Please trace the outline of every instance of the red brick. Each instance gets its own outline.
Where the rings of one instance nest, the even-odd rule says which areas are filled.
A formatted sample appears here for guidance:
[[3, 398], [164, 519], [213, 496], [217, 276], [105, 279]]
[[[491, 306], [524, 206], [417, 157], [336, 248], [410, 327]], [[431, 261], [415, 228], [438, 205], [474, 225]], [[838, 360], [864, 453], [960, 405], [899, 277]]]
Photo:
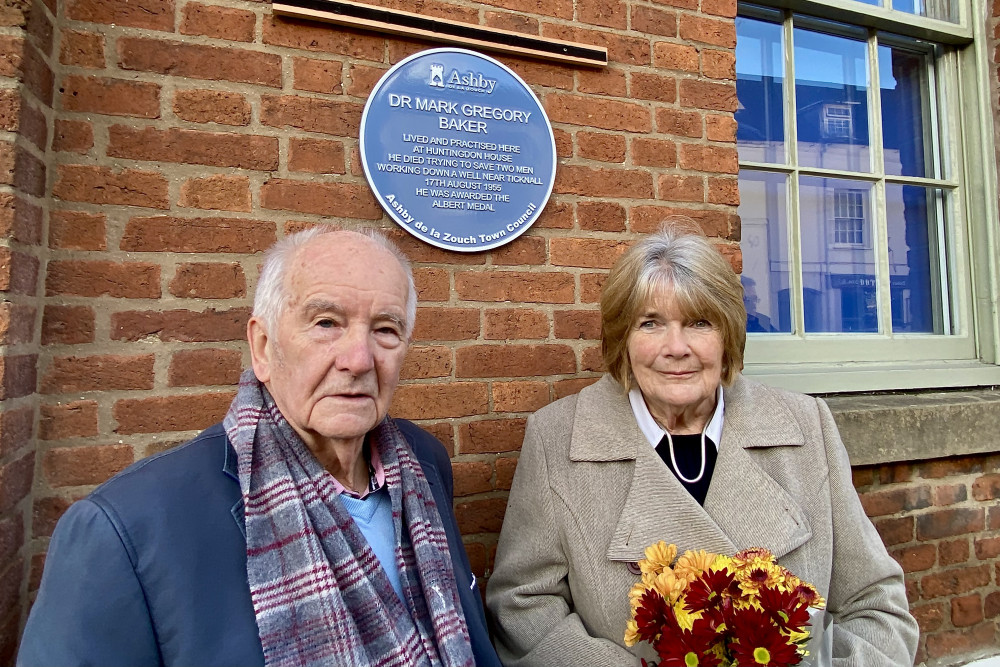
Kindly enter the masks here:
[[676, 11], [665, 10], [656, 8], [637, 5], [633, 5], [631, 9], [631, 29], [642, 33], [670, 37], [675, 37], [677, 33], [677, 26], [678, 16]]
[[680, 147], [679, 163], [682, 168], [698, 171], [735, 174], [738, 172], [738, 161], [736, 149], [683, 143]]
[[[509, 31], [532, 35], [538, 35], [539, 22], [536, 18], [525, 16], [519, 13], [501, 12], [496, 12], [488, 11], [484, 13], [485, 22], [484, 25]], [[572, 17], [572, 8], [570, 8], [570, 14]]]
[[909, 542], [914, 539], [914, 531], [915, 519], [911, 516], [904, 516], [906, 517], [885, 519], [875, 522], [875, 526], [886, 546], [890, 546]]
[[63, 108], [69, 111], [88, 112], [111, 115], [156, 118], [160, 117], [160, 86], [152, 83], [86, 76], [71, 75], [65, 78], [61, 87]]
[[398, 387], [390, 408], [390, 414], [395, 417], [410, 419], [443, 419], [488, 413], [488, 384], [483, 382], [449, 382], [445, 384], [409, 384]]
[[277, 88], [281, 86], [281, 56], [276, 54], [233, 48], [217, 47], [138, 37], [121, 37], [118, 41], [119, 65], [122, 69], [154, 72], [173, 76], [207, 80], [220, 80], [263, 85]]
[[355, 138], [360, 130], [360, 122], [363, 105], [351, 102], [285, 95], [263, 95], [261, 99], [261, 122], [265, 125], [276, 127], [290, 127], [318, 133]]
[[550, 254], [552, 266], [568, 266], [590, 268], [610, 268], [632, 243], [628, 241], [581, 238], [553, 238], [550, 242]]
[[286, 179], [273, 179], [262, 185], [260, 190], [261, 206], [266, 209], [285, 210], [331, 216], [377, 220], [382, 218], [383, 212], [367, 186], [353, 183], [302, 181]]
[[198, 252], [221, 253], [253, 253], [265, 250], [276, 240], [276, 230], [273, 222], [235, 218], [181, 218], [170, 216], [132, 217], [126, 226], [120, 245], [121, 250], [144, 252]]
[[31, 406], [7, 409], [0, 413], [0, 457], [5, 457], [10, 453], [25, 446], [33, 443], [34, 412]]
[[90, 150], [94, 144], [93, 126], [87, 121], [79, 121], [56, 119], [54, 125], [54, 129], [52, 145], [52, 150], [60, 152], [71, 152], [83, 154]]
[[85, 357], [57, 357], [52, 360], [42, 379], [40, 391], [47, 394], [104, 390], [123, 390], [152, 389], [154, 380], [154, 356], [150, 354], [135, 356], [105, 355]]
[[418, 301], [422, 303], [438, 301], [448, 301], [450, 294], [450, 283], [449, 274], [446, 269], [434, 268], [415, 268], [413, 272], [415, 285], [418, 296]]
[[221, 310], [209, 309], [202, 312], [186, 310], [152, 311], [128, 311], [111, 314], [111, 340], [116, 340], [133, 342], [144, 338], [156, 336], [161, 341], [204, 342], [245, 341], [246, 324], [250, 314], [250, 307]]
[[626, 145], [624, 136], [615, 134], [586, 132], [578, 132], [577, 137], [580, 157], [607, 162], [621, 163], [625, 161]]
[[680, 14], [679, 19], [679, 35], [682, 40], [689, 42], [698, 42], [731, 49], [736, 47], [736, 35], [735, 22], [731, 20], [725, 20], [687, 14]]
[[964, 457], [955, 457], [930, 461], [920, 465], [920, 475], [926, 479], [933, 479], [982, 472], [982, 458], [977, 456], [968, 456]]
[[242, 94], [234, 92], [196, 89], [192, 90], [180, 90], [175, 93], [173, 103], [173, 111], [181, 119], [197, 123], [215, 123], [234, 126], [244, 126], [249, 124], [251, 119], [251, 108], [249, 103]]
[[602, 26], [624, 30], [627, 26], [628, 14], [626, 3], [621, 0], [590, 0], [589, 2], [577, 4], [577, 20], [586, 24]]
[[648, 199], [653, 197], [653, 188], [652, 175], [646, 170], [595, 168], [576, 165], [562, 165], [557, 172], [554, 189], [556, 193], [598, 197]]
[[706, 136], [710, 141], [715, 141], [732, 143], [736, 141], [736, 136], [737, 124], [734, 118], [730, 115], [710, 114], [705, 115]]
[[540, 381], [527, 380], [525, 381], [500, 381], [491, 383], [491, 391], [494, 410], [498, 412], [534, 412], [549, 403], [549, 387], [547, 383]]
[[162, 0], [154, 2], [147, 0], [139, 2], [124, 0], [68, 0], [66, 11], [68, 17], [74, 20], [164, 31], [172, 31], [174, 24], [174, 0]]
[[8, 301], [0, 303], [0, 345], [12, 345], [32, 342], [36, 315], [36, 309], [32, 306], [25, 304], [16, 304]]
[[623, 206], [613, 202], [579, 202], [577, 206], [577, 218], [580, 228], [584, 230], [616, 232], [626, 231], [626, 214]]
[[869, 517], [880, 516], [929, 507], [931, 503], [931, 487], [925, 486], [902, 488], [896, 488], [868, 492], [860, 495], [860, 499], [865, 510]]
[[242, 368], [242, 357], [239, 350], [217, 349], [178, 350], [171, 358], [168, 370], [168, 387], [190, 386], [233, 385], [238, 383]]
[[106, 250], [105, 236], [106, 232], [106, 219], [104, 214], [94, 214], [77, 211], [60, 210], [51, 212], [50, 216], [49, 237], [49, 247], [57, 249], [80, 250]]
[[20, 130], [20, 134], [29, 141], [40, 151], [45, 151], [48, 144], [48, 129], [47, 120], [44, 114], [35, 106], [25, 102], [21, 107]]
[[0, 185], [14, 185], [15, 174], [16, 146], [11, 142], [0, 141]]
[[464, 271], [455, 274], [455, 292], [460, 299], [472, 301], [487, 301], [498, 302], [505, 301], [535, 303], [572, 303], [574, 299], [575, 284], [573, 276], [564, 272], [559, 272], [475, 271]]
[[891, 552], [892, 557], [897, 560], [903, 569], [904, 573], [911, 573], [930, 569], [934, 567], [936, 560], [937, 548], [931, 544], [922, 544], [919, 545], [898, 549]]
[[160, 298], [160, 267], [155, 264], [132, 262], [59, 260], [49, 262], [46, 280], [46, 296], [69, 295], [93, 297], [105, 295], [117, 298]]
[[16, 504], [29, 495], [34, 477], [34, 465], [35, 453], [32, 451], [0, 467], [0, 515], [7, 514]]
[[968, 561], [970, 553], [968, 538], [961, 538], [953, 541], [941, 541], [938, 545], [939, 561], [939, 565], [943, 567], [960, 563], [964, 563]]
[[100, 484], [135, 461], [131, 446], [121, 445], [105, 445], [101, 446], [73, 447], [51, 449], [44, 453], [42, 467], [46, 478], [52, 487], [73, 486]]
[[693, 79], [679, 81], [679, 93], [681, 105], [687, 107], [723, 111], [735, 111], [737, 107], [736, 91], [734, 83], [719, 83]]
[[41, 53], [30, 42], [25, 45], [22, 66], [22, 81], [25, 88], [33, 93], [44, 106], [51, 108], [53, 103], [54, 87], [54, 77], [51, 69], [48, 64], [46, 56]]
[[411, 347], [408, 351], [405, 362], [400, 375], [401, 379], [425, 379], [445, 377], [450, 377], [452, 370], [452, 351], [448, 346], [423, 345]]
[[917, 621], [921, 633], [926, 634], [934, 631], [940, 628], [943, 622], [944, 616], [944, 606], [942, 602], [920, 605], [915, 605], [910, 607], [910, 612]]
[[310, 51], [338, 54], [369, 61], [375, 64], [383, 60], [385, 48], [385, 38], [377, 35], [358, 32], [332, 29], [328, 26], [317, 22], [291, 20], [271, 15], [263, 17], [263, 43], [276, 46], [282, 46]]
[[996, 623], [984, 623], [969, 629], [952, 630], [936, 633], [927, 637], [926, 644], [927, 657], [931, 659], [969, 654], [977, 650], [987, 648], [993, 649], [996, 645]]
[[[463, 265], [482, 265], [486, 263], [487, 253], [457, 253], [437, 248], [422, 241], [395, 225], [393, 228], [385, 230], [387, 237], [397, 244], [410, 260], [415, 263], [445, 264], [450, 266]], [[367, 187], [364, 192], [368, 192]]]
[[251, 210], [251, 195], [249, 178], [245, 176], [231, 176], [218, 174], [206, 177], [189, 179], [182, 184], [180, 202], [180, 206], [211, 210], [222, 210], [248, 212]]
[[573, 157], [574, 153], [573, 144], [573, 135], [568, 131], [558, 128], [553, 128], [553, 134], [556, 150], [556, 154], [557, 158], [568, 158]]
[[43, 213], [41, 208], [29, 203], [24, 199], [15, 196], [11, 193], [0, 193], [0, 236], [31, 246], [39, 245], [42, 239]]
[[571, 310], [569, 311], [555, 311], [554, 316], [555, 328], [555, 337], [559, 339], [574, 339], [599, 340], [601, 331], [601, 319], [599, 310]]
[[598, 303], [600, 299], [602, 287], [607, 277], [607, 273], [601, 274], [586, 273], [580, 275], [580, 301], [583, 303]]
[[290, 171], [317, 173], [331, 173], [342, 174], [346, 173], [344, 146], [342, 142], [307, 138], [290, 138], [289, 143], [289, 150], [288, 167]]
[[25, 538], [23, 517], [19, 512], [12, 515], [0, 518], [0, 563], [7, 564], [11, 562], [24, 544]]
[[253, 12], [190, 2], [184, 6], [182, 19], [179, 33], [191, 35], [202, 35], [226, 40], [246, 42], [253, 41], [256, 18]]
[[459, 497], [471, 495], [492, 490], [492, 468], [488, 463], [479, 461], [471, 462], [457, 462], [452, 464], [454, 479], [454, 496]]
[[479, 454], [512, 451], [519, 450], [524, 438], [526, 419], [516, 418], [475, 421], [461, 425], [459, 433], [459, 451], [463, 454]]
[[703, 176], [683, 176], [671, 174], [662, 174], [657, 178], [658, 198], [667, 201], [678, 201], [701, 202], [705, 200], [704, 181]]
[[736, 16], [737, 10], [737, 4], [736, 0], [701, 0], [701, 9], [704, 14], [714, 15], [732, 19]]
[[94, 341], [95, 321], [94, 311], [90, 307], [82, 306], [47, 305], [44, 310], [42, 324], [41, 341], [43, 345], [58, 344], [80, 344]]
[[19, 91], [15, 88], [0, 89], [0, 130], [15, 132], [18, 129], [21, 105], [21, 99]]
[[573, 208], [571, 204], [564, 202], [559, 202], [550, 198], [534, 226], [535, 229], [571, 229], [573, 226]]
[[924, 599], [930, 599], [938, 597], [959, 595], [990, 584], [991, 575], [989, 566], [985, 565], [975, 568], [964, 568], [929, 574], [921, 579], [921, 587]]
[[36, 498], [33, 504], [33, 512], [32, 531], [33, 537], [47, 537], [51, 536], [57, 522], [69, 507], [73, 501], [60, 497], [48, 497], [44, 498]]
[[480, 310], [472, 308], [423, 307], [418, 309], [415, 327], [413, 333], [413, 339], [417, 341], [424, 341], [437, 340], [441, 341], [456, 340], [469, 340], [478, 338], [480, 331]]
[[656, 113], [656, 120], [657, 130], [661, 133], [676, 136], [698, 138], [702, 137], [702, 115], [696, 112], [673, 109], [658, 109]]
[[975, 499], [980, 501], [1000, 499], [1000, 473], [991, 473], [979, 477], [973, 482], [972, 489], [972, 494]]
[[676, 166], [676, 145], [673, 141], [647, 138], [637, 138], [632, 140], [632, 160], [634, 165], [641, 166], [665, 167], [670, 168]]
[[738, 179], [734, 178], [708, 178], [708, 190], [706, 199], [709, 203], [726, 204], [734, 206], [738, 206], [740, 202], [739, 186]]
[[653, 62], [658, 68], [662, 69], [694, 73], [699, 72], [699, 61], [697, 49], [690, 45], [665, 42], [654, 43], [653, 52]]
[[36, 291], [39, 263], [36, 257], [11, 250], [0, 246], [0, 291], [17, 294], [34, 295]]
[[580, 371], [604, 372], [605, 370], [603, 357], [601, 349], [599, 345], [595, 345], [582, 349], [581, 355]]
[[544, 376], [549, 375], [574, 373], [576, 369], [576, 359], [572, 349], [567, 345], [475, 345], [456, 349], [456, 377], [471, 378]]
[[513, 478], [515, 472], [518, 459], [517, 457], [498, 457], [495, 464], [496, 470], [496, 489], [510, 490]]
[[21, 74], [24, 54], [24, 42], [23, 38], [12, 35], [0, 35], [0, 76], [15, 78], [19, 78]]
[[976, 555], [979, 560], [991, 560], [1000, 557], [1000, 537], [992, 537], [988, 538], [975, 538], [975, 551]]
[[598, 70], [590, 70], [582, 69], [577, 73], [578, 78], [577, 91], [581, 93], [605, 95], [617, 97], [627, 97], [627, 83], [625, 71], [616, 69], [606, 68]]
[[921, 541], [960, 535], [977, 532], [983, 530], [985, 526], [985, 511], [981, 508], [955, 508], [922, 514], [917, 517], [917, 539]]
[[173, 129], [161, 130], [150, 127], [140, 129], [116, 124], [108, 129], [109, 137], [107, 151], [108, 156], [139, 160], [147, 160], [260, 170], [276, 170], [278, 166], [278, 138], [230, 133], [213, 133], [194, 130]]
[[130, 169], [124, 169], [117, 173], [111, 168], [92, 165], [59, 165], [57, 180], [53, 188], [53, 195], [63, 200], [102, 204], [137, 206], [165, 209], [169, 208], [166, 179], [160, 173]]
[[23, 397], [34, 393], [37, 379], [36, 371], [37, 355], [31, 354], [23, 355], [8, 355], [0, 358], [0, 400]]
[[735, 54], [731, 51], [723, 51], [706, 49], [701, 52], [702, 65], [701, 70], [703, 75], [707, 78], [733, 80], [736, 78], [735, 71]]
[[[695, 221], [707, 236], [714, 238], [732, 238], [734, 229], [738, 229], [738, 219], [730, 212], [714, 210], [704, 210], [664, 206], [639, 206], [631, 209], [631, 231], [641, 233], [649, 233], [657, 230], [668, 217], [675, 215], [682, 215]], [[725, 254], [719, 246], [715, 246], [724, 256]]]
[[342, 90], [342, 74], [343, 64], [338, 61], [330, 61], [301, 58], [293, 58], [294, 89], [331, 94], [340, 94]]
[[98, 406], [96, 401], [79, 400], [73, 402], [54, 404], [44, 404], [40, 405], [39, 438], [43, 440], [57, 440], [76, 437], [86, 437], [98, 435]]
[[676, 90], [677, 86], [675, 78], [658, 74], [641, 72], [633, 72], [631, 76], [631, 85], [630, 90], [632, 98], [649, 100], [658, 102], [671, 103], [676, 102]]
[[455, 507], [455, 512], [460, 531], [464, 535], [483, 533], [499, 533], [506, 507], [506, 500], [502, 498], [490, 498], [481, 500], [457, 503]]
[[367, 98], [373, 89], [378, 80], [385, 74], [386, 69], [378, 67], [372, 67], [353, 63], [349, 65], [348, 72], [344, 83], [347, 94], [354, 97]]
[[594, 127], [603, 129], [636, 132], [650, 132], [652, 125], [649, 109], [642, 105], [630, 102], [623, 102], [569, 94], [552, 94], [544, 97], [546, 112], [551, 122]]
[[988, 515], [988, 529], [993, 531], [1000, 530], [1000, 507], [990, 507]]
[[204, 429], [219, 421], [224, 417], [235, 394], [234, 392], [223, 392], [194, 395], [189, 394], [139, 399], [121, 399], [113, 405], [112, 414], [118, 425], [114, 432], [122, 434], [153, 433]]
[[485, 318], [484, 338], [491, 340], [543, 339], [548, 336], [550, 328], [548, 315], [544, 311], [527, 308], [507, 308], [503, 309], [486, 309]]
[[501, 266], [512, 266], [523, 265], [532, 266], [544, 264], [546, 259], [546, 243], [545, 238], [527, 235], [523, 235], [499, 248], [493, 250], [490, 254], [494, 265]]
[[994, 591], [987, 595], [984, 602], [984, 614], [986, 618], [995, 618], [1000, 615], [1000, 591]]
[[85, 31], [62, 29], [60, 37], [60, 49], [59, 62], [65, 65], [94, 68], [105, 68], [104, 41], [104, 35]]
[[182, 298], [222, 299], [246, 296], [246, 281], [242, 266], [238, 263], [187, 263], [179, 265], [169, 287], [171, 295]]
[[15, 160], [13, 166], [13, 184], [15, 188], [23, 193], [41, 197], [45, 194], [46, 175], [47, 171], [45, 163], [37, 158], [24, 147], [20, 145], [15, 152]]

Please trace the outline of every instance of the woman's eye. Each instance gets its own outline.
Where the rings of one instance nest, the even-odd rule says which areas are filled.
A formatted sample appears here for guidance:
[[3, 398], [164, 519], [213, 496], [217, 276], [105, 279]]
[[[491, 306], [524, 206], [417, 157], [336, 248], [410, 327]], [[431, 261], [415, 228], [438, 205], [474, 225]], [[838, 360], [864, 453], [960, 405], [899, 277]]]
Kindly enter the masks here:
[[650, 329], [656, 326], [656, 322], [653, 320], [644, 320], [639, 323], [639, 329]]
[[711, 322], [703, 319], [694, 321], [692, 325], [696, 328], [711, 328], [712, 326]]

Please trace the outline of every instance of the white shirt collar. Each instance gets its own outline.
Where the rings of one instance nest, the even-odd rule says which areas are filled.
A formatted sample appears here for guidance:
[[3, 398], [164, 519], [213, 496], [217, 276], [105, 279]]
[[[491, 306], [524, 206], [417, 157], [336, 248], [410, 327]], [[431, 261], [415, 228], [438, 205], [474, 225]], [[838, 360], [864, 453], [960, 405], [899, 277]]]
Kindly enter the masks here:
[[[657, 447], [665, 434], [665, 432], [653, 418], [638, 387], [633, 387], [629, 392], [629, 400], [639, 428], [653, 447]], [[723, 392], [721, 384], [717, 391], [717, 405], [713, 415], [705, 429], [704, 433], [718, 448], [721, 441], [724, 418], [724, 403]]]

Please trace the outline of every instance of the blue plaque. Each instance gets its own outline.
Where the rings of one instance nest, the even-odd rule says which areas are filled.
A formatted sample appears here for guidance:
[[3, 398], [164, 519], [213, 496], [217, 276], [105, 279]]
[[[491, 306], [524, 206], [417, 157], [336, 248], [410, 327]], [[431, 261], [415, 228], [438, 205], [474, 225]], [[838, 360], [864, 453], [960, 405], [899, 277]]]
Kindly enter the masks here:
[[390, 69], [376, 85], [365, 106], [361, 122], [360, 153], [367, 180], [383, 208], [405, 230], [436, 247], [463, 252], [483, 251], [508, 243], [526, 231], [539, 216], [552, 191], [557, 164], [553, 132], [541, 104], [524, 81], [502, 63], [478, 53], [462, 49], [442, 48], [415, 53]]

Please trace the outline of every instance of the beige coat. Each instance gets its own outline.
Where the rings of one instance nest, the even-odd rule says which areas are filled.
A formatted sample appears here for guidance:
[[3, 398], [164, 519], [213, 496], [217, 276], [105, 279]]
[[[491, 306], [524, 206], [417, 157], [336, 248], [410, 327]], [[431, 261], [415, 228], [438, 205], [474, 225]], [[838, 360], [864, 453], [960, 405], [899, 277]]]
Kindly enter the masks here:
[[678, 482], [640, 431], [625, 394], [608, 375], [596, 384], [540, 410], [529, 419], [486, 598], [496, 624], [496, 647], [505, 665], [573, 666], [638, 665], [638, 656], [654, 657], [647, 645], [624, 649], [623, 635], [630, 616], [627, 592], [639, 578], [627, 566], [641, 558], [645, 547], [661, 539], [676, 544], [680, 550], [699, 549], [728, 554], [754, 545], [769, 548], [784, 566], [819, 588], [834, 617], [834, 667], [913, 665], [918, 629], [908, 610], [901, 568], [889, 555], [863, 510], [851, 482], [850, 464], [829, 409], [821, 400], [772, 388], [741, 377], [725, 393], [725, 419], [718, 460], [703, 509]]

